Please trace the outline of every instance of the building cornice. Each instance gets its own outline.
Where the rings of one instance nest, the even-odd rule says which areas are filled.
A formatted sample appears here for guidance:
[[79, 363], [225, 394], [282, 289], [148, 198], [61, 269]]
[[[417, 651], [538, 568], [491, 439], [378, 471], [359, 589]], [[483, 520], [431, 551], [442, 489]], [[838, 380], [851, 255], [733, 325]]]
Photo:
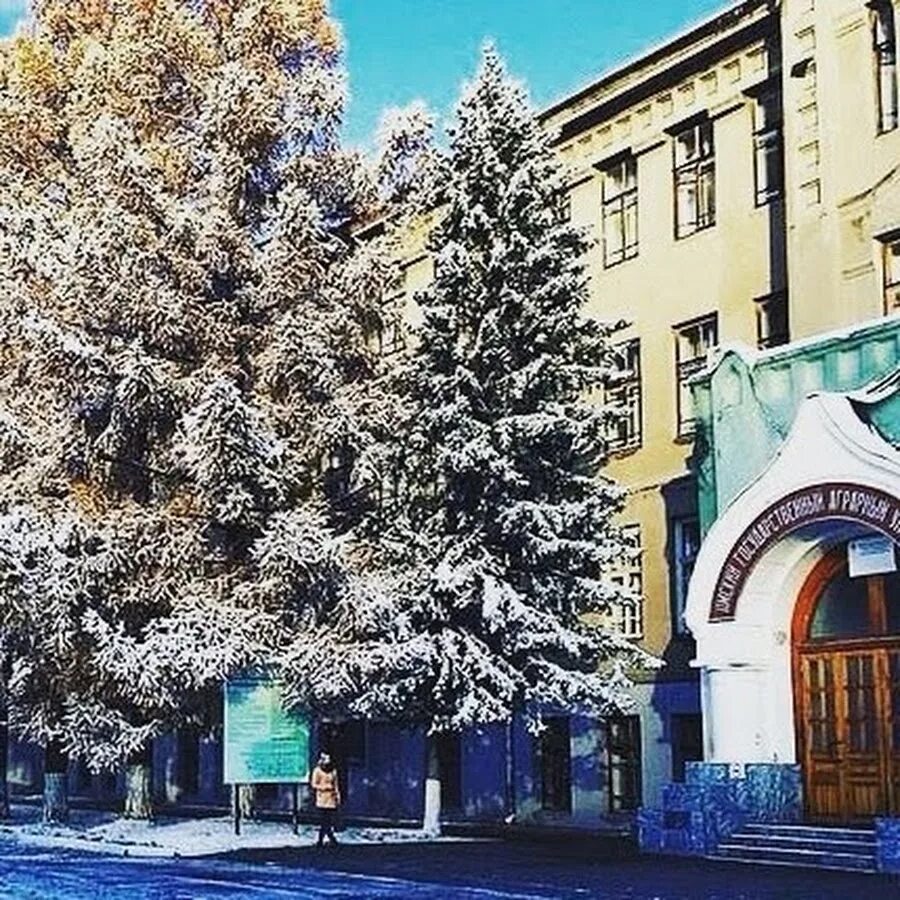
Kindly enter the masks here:
[[[611, 73], [583, 90], [563, 100], [539, 114], [539, 121], [552, 128], [550, 120], [596, 94], [598, 100], [583, 112], [559, 123], [555, 144], [564, 143], [586, 130], [611, 119], [628, 109], [710, 68], [722, 59], [758, 41], [777, 34], [778, 18], [771, 14], [755, 19], [736, 29], [724, 31], [734, 20], [743, 18], [760, 7], [771, 7], [768, 2], [759, 0], [734, 7], [697, 29]], [[629, 76], [687, 47], [721, 31], [723, 36], [698, 48], [696, 52], [676, 61], [617, 91], [613, 88], [617, 81], [626, 81]], [[604, 88], [610, 89], [604, 96]]]

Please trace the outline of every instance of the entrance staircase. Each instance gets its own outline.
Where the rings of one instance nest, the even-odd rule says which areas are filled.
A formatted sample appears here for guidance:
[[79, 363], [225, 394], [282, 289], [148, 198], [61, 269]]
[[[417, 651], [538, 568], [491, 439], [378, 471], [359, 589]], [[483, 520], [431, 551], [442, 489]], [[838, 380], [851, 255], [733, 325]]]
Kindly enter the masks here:
[[876, 872], [876, 836], [873, 828], [859, 827], [852, 828], [793, 824], [748, 823], [720, 843], [713, 855], [717, 858], [742, 862], [864, 872]]

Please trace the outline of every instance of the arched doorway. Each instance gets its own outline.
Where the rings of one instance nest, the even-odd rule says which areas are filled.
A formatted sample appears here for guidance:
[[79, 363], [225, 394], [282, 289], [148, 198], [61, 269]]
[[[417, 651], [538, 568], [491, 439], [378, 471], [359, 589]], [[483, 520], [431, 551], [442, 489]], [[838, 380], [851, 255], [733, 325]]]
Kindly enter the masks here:
[[793, 619], [793, 671], [798, 762], [802, 765], [807, 814], [810, 818], [845, 821], [900, 812], [900, 573], [851, 578], [848, 572], [846, 543], [827, 553], [813, 569], [800, 591]]

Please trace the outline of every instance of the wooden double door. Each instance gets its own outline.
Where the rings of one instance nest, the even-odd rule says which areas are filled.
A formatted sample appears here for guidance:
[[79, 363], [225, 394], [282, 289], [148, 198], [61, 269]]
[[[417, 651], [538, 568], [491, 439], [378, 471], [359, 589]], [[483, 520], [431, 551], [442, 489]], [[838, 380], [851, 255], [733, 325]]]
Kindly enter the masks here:
[[853, 578], [849, 577], [846, 544], [826, 556], [814, 570], [799, 596], [793, 625], [795, 704], [798, 757], [803, 768], [807, 815], [812, 818], [847, 821], [900, 813], [900, 577], [899, 573]]
[[813, 818], [847, 821], [900, 812], [900, 645], [804, 652], [799, 655], [800, 692], [798, 718], [801, 759], [805, 781], [807, 814]]

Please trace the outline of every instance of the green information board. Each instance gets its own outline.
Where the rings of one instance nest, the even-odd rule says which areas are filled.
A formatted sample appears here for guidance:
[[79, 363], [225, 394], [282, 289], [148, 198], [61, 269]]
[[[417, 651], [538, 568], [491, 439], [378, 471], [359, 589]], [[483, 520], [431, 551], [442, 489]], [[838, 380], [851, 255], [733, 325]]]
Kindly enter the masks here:
[[298, 783], [308, 781], [309, 771], [308, 761], [309, 727], [303, 717], [285, 710], [281, 691], [277, 682], [261, 677], [240, 677], [227, 682], [225, 686], [224, 725], [224, 782], [232, 784], [275, 783]]

